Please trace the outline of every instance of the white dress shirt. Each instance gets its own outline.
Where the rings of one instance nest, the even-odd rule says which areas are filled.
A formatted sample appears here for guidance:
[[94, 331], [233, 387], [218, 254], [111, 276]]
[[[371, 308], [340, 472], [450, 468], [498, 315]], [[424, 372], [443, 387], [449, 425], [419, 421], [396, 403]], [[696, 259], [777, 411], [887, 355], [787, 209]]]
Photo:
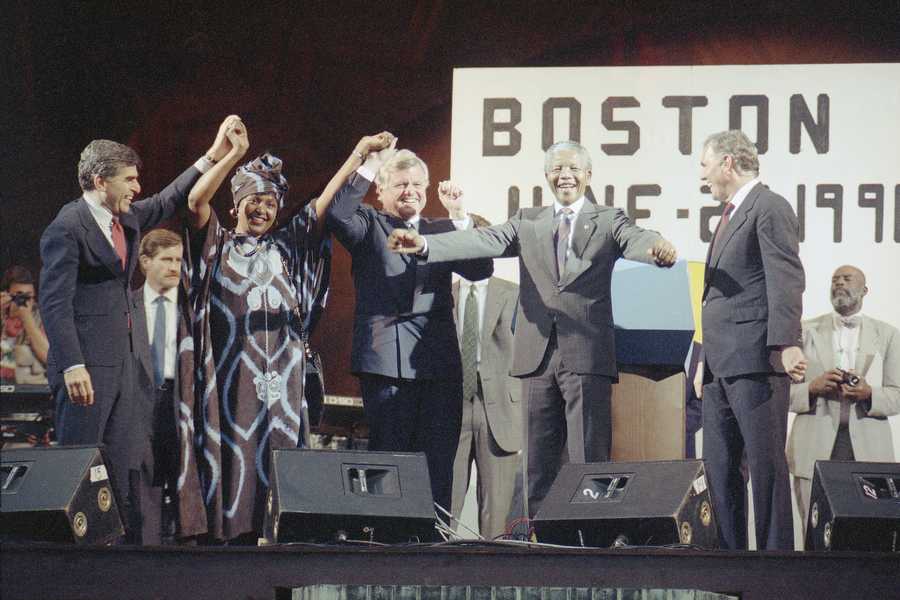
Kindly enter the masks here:
[[481, 334], [483, 327], [485, 306], [488, 283], [488, 279], [484, 279], [476, 282], [472, 282], [463, 278], [459, 278], [459, 283], [457, 315], [457, 332], [460, 339], [462, 339], [464, 322], [465, 311], [471, 287], [474, 286], [478, 307], [478, 329], [476, 359], [476, 363], [480, 365], [481, 355]]
[[836, 366], [841, 369], [846, 370], [854, 369], [858, 349], [862, 315], [858, 313], [845, 318], [836, 312], [833, 315], [833, 334], [832, 339]]
[[[164, 369], [164, 379], [174, 379], [175, 375], [177, 352], [177, 309], [178, 287], [173, 287], [163, 294], [166, 318], [166, 323]], [[148, 330], [148, 339], [152, 345], [155, 325], [157, 305], [155, 300], [161, 295], [151, 288], [146, 282], [143, 287], [143, 296], [146, 319]]]

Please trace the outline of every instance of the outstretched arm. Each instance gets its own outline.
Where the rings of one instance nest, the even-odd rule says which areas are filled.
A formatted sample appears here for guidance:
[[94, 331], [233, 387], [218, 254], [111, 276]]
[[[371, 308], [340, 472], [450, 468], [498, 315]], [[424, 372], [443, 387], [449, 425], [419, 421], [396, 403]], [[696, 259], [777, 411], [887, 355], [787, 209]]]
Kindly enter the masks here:
[[230, 146], [226, 154], [220, 157], [214, 157], [217, 161], [207, 172], [203, 174], [193, 187], [188, 197], [189, 218], [191, 226], [196, 229], [202, 229], [208, 223], [210, 215], [210, 202], [223, 181], [244, 155], [249, 147], [249, 142], [247, 130], [239, 117], [234, 114], [225, 119], [220, 127], [214, 146]]
[[373, 154], [377, 153], [381, 159], [380, 164], [393, 153], [398, 139], [391, 133], [385, 131], [378, 134], [361, 138], [348, 158], [327, 184], [321, 195], [315, 201], [315, 209], [317, 218], [316, 225], [317, 232], [321, 232], [324, 225], [325, 215], [329, 206], [337, 193], [351, 175]]

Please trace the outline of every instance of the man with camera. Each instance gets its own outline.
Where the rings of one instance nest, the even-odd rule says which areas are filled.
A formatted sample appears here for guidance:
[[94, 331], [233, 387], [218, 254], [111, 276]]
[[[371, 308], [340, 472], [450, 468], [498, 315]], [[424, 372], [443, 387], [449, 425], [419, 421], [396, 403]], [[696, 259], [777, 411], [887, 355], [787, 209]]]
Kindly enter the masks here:
[[809, 505], [814, 464], [816, 460], [850, 460], [890, 462], [895, 460], [890, 425], [886, 417], [900, 413], [900, 332], [893, 326], [861, 314], [863, 300], [868, 291], [864, 272], [853, 266], [846, 265], [838, 268], [832, 276], [830, 296], [835, 311], [802, 323], [803, 353], [809, 359], [805, 379], [791, 385], [790, 410], [796, 414], [787, 447], [788, 464], [794, 477], [794, 490], [804, 529]]
[[0, 288], [0, 313], [2, 313], [2, 365], [0, 365], [0, 377], [3, 383], [47, 385], [46, 364], [49, 344], [37, 308], [34, 281], [32, 275], [26, 268], [19, 266], [11, 266], [4, 274]]

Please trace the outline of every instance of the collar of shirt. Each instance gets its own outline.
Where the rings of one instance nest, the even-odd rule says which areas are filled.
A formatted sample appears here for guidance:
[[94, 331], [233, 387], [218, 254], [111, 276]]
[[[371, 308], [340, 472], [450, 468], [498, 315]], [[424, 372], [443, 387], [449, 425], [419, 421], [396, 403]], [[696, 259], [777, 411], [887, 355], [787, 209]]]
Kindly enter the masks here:
[[417, 214], [413, 217], [405, 221], [406, 224], [415, 228], [418, 229], [418, 225], [421, 219], [421, 216]]
[[[575, 223], [574, 222], [577, 218], [587, 199], [583, 196], [567, 207], [572, 211], [571, 222]], [[559, 211], [565, 207], [557, 201], [554, 202], [554, 217], [559, 214]]]
[[745, 184], [736, 192], [730, 203], [735, 207], [732, 209], [731, 216], [735, 213], [754, 186], [760, 182], [760, 178], [756, 177]]
[[845, 321], [849, 319], [856, 323], [857, 327], [861, 324], [862, 317], [862, 313], [858, 312], [852, 315], [846, 317], [836, 312], [832, 312], [833, 322], [833, 326], [836, 331], [838, 331], [844, 328], [851, 329], [845, 325]]
[[460, 288], [460, 295], [462, 296], [463, 290], [467, 294], [471, 286], [475, 286], [477, 292], [487, 287], [488, 283], [488, 278], [480, 280], [474, 282], [464, 278], [459, 278]]
[[173, 306], [177, 303], [178, 291], [177, 286], [167, 290], [164, 294], [160, 294], [147, 283], [145, 282], [143, 289], [144, 302], [147, 307], [153, 306], [156, 299], [161, 295], [167, 298], [171, 302]]
[[111, 225], [113, 219], [113, 215], [111, 211], [86, 195], [83, 197], [88, 207], [93, 218], [100, 228], [106, 238], [112, 243]]

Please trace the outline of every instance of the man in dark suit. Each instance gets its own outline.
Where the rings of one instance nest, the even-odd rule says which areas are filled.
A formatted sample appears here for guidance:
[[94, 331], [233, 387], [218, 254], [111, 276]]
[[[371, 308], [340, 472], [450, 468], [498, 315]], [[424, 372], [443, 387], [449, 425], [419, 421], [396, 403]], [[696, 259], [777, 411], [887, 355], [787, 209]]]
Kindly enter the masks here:
[[139, 254], [140, 267], [145, 276], [145, 285], [131, 293], [134, 322], [133, 339], [139, 366], [135, 371], [139, 386], [144, 395], [132, 434], [133, 438], [142, 440], [138, 468], [129, 470], [130, 505], [141, 525], [141, 544], [158, 546], [173, 530], [174, 511], [167, 510], [164, 498], [166, 492], [174, 492], [178, 473], [178, 441], [175, 412], [178, 405], [177, 378], [177, 337], [179, 290], [183, 246], [180, 236], [167, 229], [153, 229], [141, 239]]
[[[179, 207], [185, 206], [189, 190], [201, 173], [226, 154], [229, 148], [224, 132], [227, 127], [243, 127], [237, 117], [226, 118], [207, 154], [155, 196], [134, 202], [141, 189], [138, 179], [139, 157], [131, 148], [109, 140], [94, 140], [83, 150], [77, 173], [84, 196], [65, 205], [41, 237], [41, 304], [49, 343], [48, 376], [56, 404], [56, 432], [60, 444], [106, 444], [105, 455], [113, 486], [125, 515], [129, 515], [128, 470], [139, 459], [130, 435], [140, 394], [136, 388], [132, 306], [129, 297], [129, 283], [136, 263], [141, 232], [172, 216]], [[125, 523], [131, 540], [136, 531], [132, 523]]]
[[798, 255], [799, 231], [797, 218], [785, 199], [768, 190], [758, 179], [759, 165], [756, 148], [741, 131], [715, 133], [704, 143], [700, 175], [724, 210], [708, 253], [702, 305], [703, 367], [699, 366], [694, 388], [702, 399], [703, 451], [714, 509], [720, 528], [720, 543], [728, 549], [746, 549], [748, 540], [745, 509], [746, 489], [741, 472], [741, 457], [745, 451], [753, 494], [756, 543], [758, 549], [794, 549], [790, 483], [785, 455], [790, 376], [801, 379], [806, 363], [799, 345], [804, 271]]
[[[396, 227], [412, 227], [430, 233], [455, 230], [456, 225], [449, 219], [430, 220], [419, 216], [427, 201], [428, 173], [426, 164], [409, 150], [401, 150], [380, 165], [377, 175], [377, 189], [382, 211], [361, 203], [375, 170], [366, 162], [350, 182], [359, 193], [337, 197], [329, 208], [327, 224], [351, 254], [356, 300], [351, 358], [351, 371], [359, 377], [364, 406], [370, 430], [369, 445], [370, 450], [401, 451], [424, 451], [427, 457], [434, 500], [449, 511], [451, 496], [452, 466], [458, 440], [461, 415], [461, 376], [460, 355], [452, 312], [451, 273], [456, 272], [471, 280], [488, 278], [494, 270], [490, 260], [431, 265], [416, 258], [392, 253], [386, 245], [387, 236]], [[450, 215], [456, 218], [461, 209], [455, 206]]]
[[563, 449], [567, 447], [570, 463], [609, 461], [612, 439], [610, 397], [612, 382], [617, 378], [610, 288], [613, 267], [618, 257], [670, 266], [676, 259], [675, 248], [658, 234], [633, 225], [621, 209], [598, 206], [586, 200], [585, 191], [591, 179], [591, 159], [586, 149], [576, 142], [560, 142], [550, 147], [545, 154], [545, 177], [556, 198], [554, 206], [521, 209], [505, 224], [426, 237], [398, 229], [388, 243], [397, 251], [427, 256], [427, 264], [481, 257], [519, 256], [520, 275], [520, 303], [516, 315], [515, 348], [511, 375], [524, 378], [523, 396], [526, 412], [528, 514], [534, 517], [563, 463]]
[[[453, 295], [463, 363], [463, 417], [458, 449], [454, 463], [452, 512], [457, 519], [462, 511], [468, 488], [473, 462], [477, 469], [477, 492], [479, 533], [489, 540], [504, 534], [510, 521], [523, 514], [524, 502], [518, 489], [521, 507], [513, 505], [517, 482], [521, 487], [521, 478], [517, 474], [521, 465], [520, 454], [523, 424], [521, 413], [521, 382], [509, 375], [513, 352], [513, 322], [519, 291], [517, 284], [495, 277], [474, 282], [462, 278], [453, 284]], [[473, 213], [470, 217], [478, 227], [490, 226], [487, 221]]]

